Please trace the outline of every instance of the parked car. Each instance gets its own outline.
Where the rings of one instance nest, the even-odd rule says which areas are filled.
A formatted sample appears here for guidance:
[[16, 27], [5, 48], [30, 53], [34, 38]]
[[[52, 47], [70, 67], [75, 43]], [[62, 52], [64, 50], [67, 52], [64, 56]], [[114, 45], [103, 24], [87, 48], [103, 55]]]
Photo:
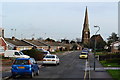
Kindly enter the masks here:
[[4, 57], [9, 57], [22, 58], [30, 58], [30, 56], [26, 55], [25, 55], [21, 52], [17, 50], [6, 50], [4, 54]]
[[59, 64], [59, 57], [58, 59], [57, 55], [47, 54], [49, 55], [46, 55], [43, 59], [43, 64], [57, 64], [55, 65]]
[[85, 48], [81, 51], [88, 52], [89, 52], [89, 49], [87, 48]]
[[33, 59], [35, 58], [16, 58], [12, 66], [11, 72], [13, 77], [15, 77], [17, 75], [23, 75], [21, 76], [27, 75], [31, 77], [32, 79], [36, 73], [36, 75], [39, 75], [39, 67], [35, 60]]
[[88, 53], [86, 52], [81, 52], [79, 56], [80, 59], [83, 58], [87, 59], [88, 57]]

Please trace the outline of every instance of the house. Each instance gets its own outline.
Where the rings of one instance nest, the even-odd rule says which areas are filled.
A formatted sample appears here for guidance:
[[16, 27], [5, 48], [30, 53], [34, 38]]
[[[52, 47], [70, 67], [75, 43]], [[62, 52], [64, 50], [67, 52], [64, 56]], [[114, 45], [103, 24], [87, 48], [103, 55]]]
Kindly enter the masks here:
[[48, 49], [48, 45], [44, 43], [39, 40], [35, 40], [34, 38], [30, 39], [27, 39], [21, 40], [33, 46], [35, 46], [39, 49], [43, 48], [43, 49], [47, 50]]
[[17, 39], [14, 37], [10, 38], [4, 38], [6, 42], [8, 45], [8, 49], [11, 50], [15, 49], [21, 51], [19, 50], [31, 49], [33, 46], [21, 40]]
[[56, 51], [57, 50], [62, 47], [64, 46], [60, 45], [61, 44], [57, 42], [47, 41], [40, 41], [43, 43], [47, 45], [48, 46], [48, 50], [52, 52]]
[[96, 34], [98, 35], [93, 35], [90, 40], [90, 48], [94, 49], [95, 47], [95, 43], [96, 41], [96, 45], [97, 51], [103, 51], [106, 44], [106, 43], [100, 34]]
[[111, 45], [111, 52], [116, 52], [114, 53], [119, 52], [120, 52], [120, 41], [116, 41], [116, 42], [111, 43], [110, 47]]

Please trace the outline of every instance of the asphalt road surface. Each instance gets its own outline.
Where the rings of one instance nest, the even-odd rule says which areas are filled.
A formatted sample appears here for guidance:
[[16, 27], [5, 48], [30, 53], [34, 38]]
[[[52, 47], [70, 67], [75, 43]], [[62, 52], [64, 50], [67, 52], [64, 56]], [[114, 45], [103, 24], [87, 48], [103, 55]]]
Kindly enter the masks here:
[[[60, 64], [56, 66], [57, 65], [44, 65], [40, 68], [40, 72], [39, 76], [35, 76], [33, 79], [50, 80], [56, 79], [58, 80], [58, 79], [62, 80], [66, 79], [65, 80], [69, 79], [68, 80], [72, 79], [70, 80], [76, 79], [74, 80], [79, 79], [77, 80], [84, 79], [86, 77], [85, 68], [86, 68], [86, 64], [87, 60], [85, 59], [79, 59], [79, 56], [80, 52], [74, 52], [64, 55], [58, 55], [58, 56], [60, 59]], [[25, 79], [31, 79], [27, 77], [20, 76], [20, 77], [15, 78], [18, 80], [19, 79], [23, 79], [27, 80]]]

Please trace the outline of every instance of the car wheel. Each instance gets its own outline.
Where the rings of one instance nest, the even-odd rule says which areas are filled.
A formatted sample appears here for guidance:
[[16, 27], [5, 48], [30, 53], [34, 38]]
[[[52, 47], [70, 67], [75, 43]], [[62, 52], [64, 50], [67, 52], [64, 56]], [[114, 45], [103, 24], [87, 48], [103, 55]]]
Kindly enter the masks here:
[[32, 72], [30, 76], [32, 79], [34, 76], [34, 72]]
[[38, 76], [40, 72], [39, 73], [39, 68], [36, 74]]

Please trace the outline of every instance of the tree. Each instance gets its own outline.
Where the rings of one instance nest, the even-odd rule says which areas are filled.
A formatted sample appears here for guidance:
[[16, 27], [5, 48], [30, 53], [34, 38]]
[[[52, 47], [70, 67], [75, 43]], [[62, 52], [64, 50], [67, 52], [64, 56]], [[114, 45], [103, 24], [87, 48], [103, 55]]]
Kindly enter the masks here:
[[110, 35], [108, 39], [107, 37], [108, 43], [109, 46], [112, 42], [118, 41], [119, 38], [117, 34], [113, 32], [111, 35], [111, 37]]
[[73, 39], [70, 43], [72, 43], [70, 44], [76, 43]]
[[48, 41], [55, 42], [55, 40], [48, 38], [44, 41]]
[[61, 39], [61, 42], [64, 43], [69, 44], [69, 40], [65, 39]]

